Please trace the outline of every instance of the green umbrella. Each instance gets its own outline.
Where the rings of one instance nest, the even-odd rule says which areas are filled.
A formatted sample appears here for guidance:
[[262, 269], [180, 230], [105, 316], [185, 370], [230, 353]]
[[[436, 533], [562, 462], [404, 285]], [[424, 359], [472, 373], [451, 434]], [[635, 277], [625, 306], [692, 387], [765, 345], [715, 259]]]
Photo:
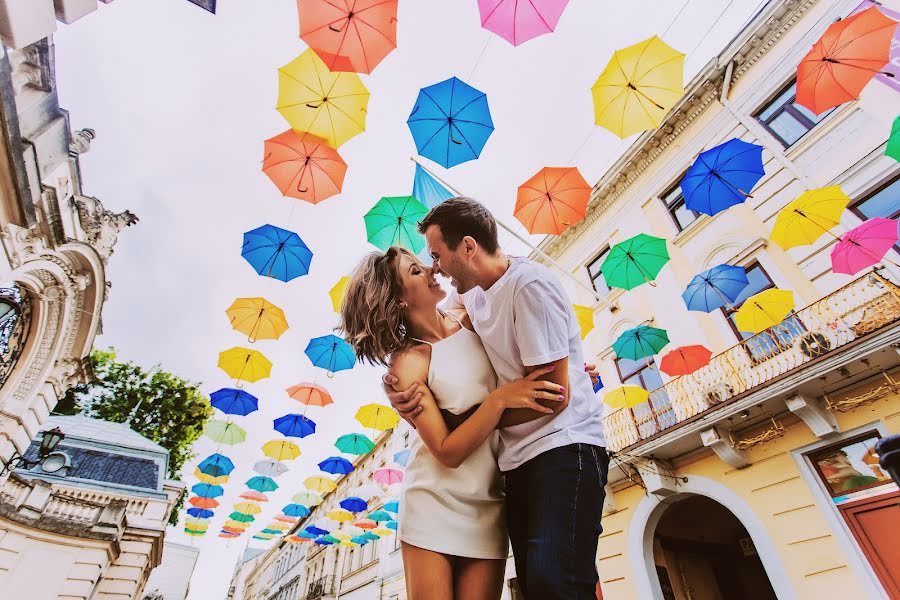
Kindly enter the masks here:
[[637, 360], [655, 355], [670, 342], [665, 330], [642, 325], [635, 328], [629, 329], [619, 336], [612, 346], [618, 358]]
[[342, 452], [350, 454], [360, 455], [365, 454], [374, 449], [374, 443], [367, 437], [361, 434], [354, 434], [341, 435], [336, 441], [335, 446]]
[[428, 210], [422, 203], [412, 196], [403, 196], [399, 197], [382, 197], [364, 217], [368, 241], [385, 252], [391, 245], [399, 245], [409, 249], [414, 253], [418, 254], [425, 246], [425, 239], [417, 230], [418, 222], [427, 214]]
[[610, 286], [629, 290], [644, 283], [651, 283], [669, 259], [665, 240], [645, 234], [639, 234], [612, 247], [601, 268], [605, 281]]
[[323, 541], [329, 542], [329, 543], [333, 544], [340, 543], [341, 540], [328, 534], [327, 534], [319, 538]]
[[233, 520], [238, 522], [247, 523], [255, 521], [255, 516], [234, 511], [229, 515], [229, 519]]
[[204, 434], [208, 437], [217, 442], [228, 445], [234, 445], [245, 441], [246, 437], [246, 431], [237, 425], [226, 421], [216, 420], [210, 420], [204, 426]]
[[374, 521], [379, 522], [389, 521], [392, 520], [391, 515], [386, 512], [382, 510], [378, 510], [369, 514], [368, 518]]
[[900, 162], [900, 115], [898, 115], [893, 122], [890, 135], [888, 139], [885, 154], [886, 155]]

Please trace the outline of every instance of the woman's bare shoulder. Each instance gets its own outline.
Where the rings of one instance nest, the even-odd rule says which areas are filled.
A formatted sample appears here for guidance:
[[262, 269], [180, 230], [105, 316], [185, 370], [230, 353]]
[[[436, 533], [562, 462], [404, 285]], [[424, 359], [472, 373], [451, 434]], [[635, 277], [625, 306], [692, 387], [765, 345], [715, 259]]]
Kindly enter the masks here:
[[446, 311], [446, 313], [456, 319], [465, 327], [470, 330], [474, 330], [470, 319], [465, 309], [461, 307], [455, 307], [451, 309]]
[[397, 352], [393, 353], [389, 358], [389, 366], [390, 370], [400, 381], [401, 385], [405, 383], [410, 384], [414, 382], [425, 382], [427, 378], [428, 370], [430, 362], [430, 347], [426, 344], [420, 343]]

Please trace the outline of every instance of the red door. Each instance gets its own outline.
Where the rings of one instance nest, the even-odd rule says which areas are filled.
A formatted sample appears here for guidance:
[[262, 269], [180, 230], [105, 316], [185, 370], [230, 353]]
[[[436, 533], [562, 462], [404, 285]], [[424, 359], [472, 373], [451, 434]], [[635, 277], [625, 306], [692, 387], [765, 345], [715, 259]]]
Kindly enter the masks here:
[[860, 547], [891, 599], [900, 600], [900, 547], [896, 542], [900, 526], [900, 491], [843, 504], [838, 507], [849, 526]]

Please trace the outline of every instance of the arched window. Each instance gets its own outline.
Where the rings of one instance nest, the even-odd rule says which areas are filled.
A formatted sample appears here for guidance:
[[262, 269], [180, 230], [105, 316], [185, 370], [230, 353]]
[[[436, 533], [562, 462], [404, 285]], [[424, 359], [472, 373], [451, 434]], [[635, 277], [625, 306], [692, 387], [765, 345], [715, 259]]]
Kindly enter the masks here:
[[4, 385], [15, 366], [27, 341], [27, 337], [30, 326], [31, 306], [28, 294], [17, 283], [2, 283], [0, 287], [0, 388]]

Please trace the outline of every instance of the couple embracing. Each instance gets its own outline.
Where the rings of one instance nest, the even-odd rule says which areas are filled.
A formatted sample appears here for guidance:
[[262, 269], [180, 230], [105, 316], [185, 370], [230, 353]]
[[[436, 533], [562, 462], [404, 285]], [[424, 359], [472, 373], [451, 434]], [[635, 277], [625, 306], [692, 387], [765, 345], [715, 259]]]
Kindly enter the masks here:
[[[511, 542], [520, 589], [528, 600], [593, 599], [597, 578], [595, 562], [608, 464], [601, 423], [602, 410], [585, 367], [578, 324], [566, 292], [548, 269], [526, 258], [509, 257], [499, 248], [496, 221], [486, 208], [471, 198], [452, 198], [433, 208], [419, 224], [434, 262], [428, 266], [407, 250], [395, 247], [368, 255], [353, 274], [342, 308], [342, 330], [361, 359], [388, 366], [384, 387], [392, 404], [417, 431], [401, 494], [399, 528], [409, 600], [495, 600], [501, 597], [508, 546]], [[435, 276], [447, 276], [455, 290], [448, 298]]]

